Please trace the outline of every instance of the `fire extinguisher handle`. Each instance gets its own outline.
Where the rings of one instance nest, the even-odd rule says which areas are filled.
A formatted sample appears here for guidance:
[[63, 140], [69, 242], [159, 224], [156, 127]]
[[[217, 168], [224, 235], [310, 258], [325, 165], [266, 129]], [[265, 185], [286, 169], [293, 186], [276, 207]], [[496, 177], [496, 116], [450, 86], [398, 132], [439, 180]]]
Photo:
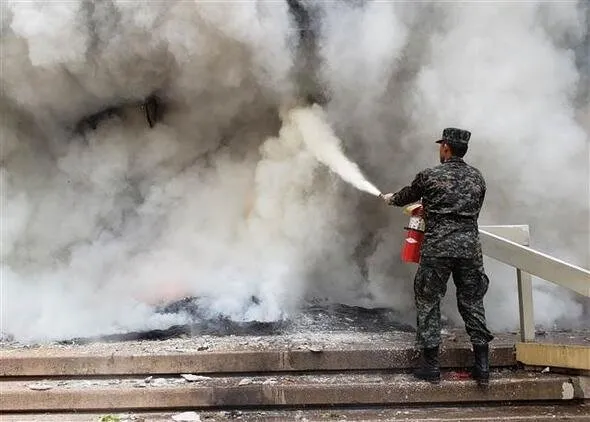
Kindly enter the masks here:
[[406, 206], [404, 209], [404, 213], [407, 215], [413, 216], [417, 216], [420, 214], [417, 214], [423, 212], [423, 207], [421, 203], [416, 203]]

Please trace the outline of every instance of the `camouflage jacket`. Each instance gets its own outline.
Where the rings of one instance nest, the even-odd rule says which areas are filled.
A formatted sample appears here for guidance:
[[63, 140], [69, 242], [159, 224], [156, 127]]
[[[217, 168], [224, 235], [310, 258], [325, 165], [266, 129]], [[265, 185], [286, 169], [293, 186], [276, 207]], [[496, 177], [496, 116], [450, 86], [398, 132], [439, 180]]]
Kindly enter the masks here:
[[445, 162], [433, 168], [424, 170], [418, 174], [410, 186], [405, 187], [393, 195], [390, 204], [398, 206], [404, 206], [422, 199], [426, 223], [425, 238], [422, 248], [422, 256], [474, 258], [482, 255], [479, 237], [477, 220], [484, 201], [486, 189], [485, 181], [479, 170], [466, 164], [461, 158], [453, 157]]

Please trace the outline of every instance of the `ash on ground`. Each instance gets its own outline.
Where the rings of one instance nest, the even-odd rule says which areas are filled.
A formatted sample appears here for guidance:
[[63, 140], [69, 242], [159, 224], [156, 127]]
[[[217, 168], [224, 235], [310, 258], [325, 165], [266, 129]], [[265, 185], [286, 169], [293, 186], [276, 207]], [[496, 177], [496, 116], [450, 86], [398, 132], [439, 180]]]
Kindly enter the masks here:
[[[394, 331], [401, 332], [414, 332], [414, 327], [407, 323], [407, 319], [391, 308], [365, 308], [315, 299], [306, 303], [297, 314], [287, 318], [271, 322], [249, 321], [236, 321], [223, 314], [211, 315], [201, 298], [189, 297], [155, 308], [158, 314], [178, 314], [186, 317], [189, 323], [181, 325], [175, 325], [168, 328], [108, 335], [98, 337], [69, 339], [60, 343], [85, 344], [95, 342], [111, 342], [149, 340], [164, 340], [178, 337], [207, 335], [214, 336], [238, 335], [251, 336], [268, 336], [302, 332], [322, 331], [327, 332], [366, 332], [377, 333]], [[252, 300], [255, 304], [258, 299], [253, 296]]]

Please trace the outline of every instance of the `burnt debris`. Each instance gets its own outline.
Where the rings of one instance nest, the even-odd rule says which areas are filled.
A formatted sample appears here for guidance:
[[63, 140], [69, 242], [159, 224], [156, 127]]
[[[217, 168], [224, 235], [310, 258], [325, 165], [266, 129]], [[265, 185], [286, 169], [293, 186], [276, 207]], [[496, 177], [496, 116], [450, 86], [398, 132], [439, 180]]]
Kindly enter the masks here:
[[141, 107], [145, 114], [146, 120], [150, 128], [154, 127], [159, 120], [160, 122], [162, 115], [162, 109], [161, 102], [156, 95], [151, 95], [144, 102]]
[[[365, 308], [343, 304], [329, 303], [316, 300], [306, 303], [298, 314], [289, 319], [268, 322], [254, 321], [236, 321], [225, 315], [220, 314], [213, 316], [200, 299], [193, 297], [188, 297], [156, 308], [155, 312], [161, 314], [182, 314], [191, 322], [183, 325], [175, 325], [165, 329], [148, 330], [102, 336], [70, 339], [59, 343], [64, 344], [86, 344], [96, 342], [112, 342], [154, 340], [164, 340], [186, 336], [197, 336], [201, 335], [224, 336], [228, 335], [241, 336], [269, 336], [301, 331], [378, 332], [400, 331], [407, 332], [414, 332], [414, 328], [403, 322], [402, 316], [394, 310], [389, 308]], [[261, 302], [259, 298], [252, 296], [251, 301], [254, 305]]]
[[114, 107], [108, 107], [98, 112], [83, 118], [76, 124], [74, 131], [77, 133], [82, 134], [90, 130], [96, 130], [101, 122], [117, 117], [122, 118], [122, 109], [117, 106]]
[[134, 108], [139, 108], [144, 115], [147, 124], [151, 129], [162, 119], [164, 112], [164, 106], [162, 100], [155, 93], [140, 102], [126, 103], [122, 103], [109, 106], [95, 113], [84, 117], [75, 125], [74, 130], [77, 133], [82, 134], [90, 130], [96, 130], [102, 122], [115, 118], [124, 118], [124, 110], [129, 107]]

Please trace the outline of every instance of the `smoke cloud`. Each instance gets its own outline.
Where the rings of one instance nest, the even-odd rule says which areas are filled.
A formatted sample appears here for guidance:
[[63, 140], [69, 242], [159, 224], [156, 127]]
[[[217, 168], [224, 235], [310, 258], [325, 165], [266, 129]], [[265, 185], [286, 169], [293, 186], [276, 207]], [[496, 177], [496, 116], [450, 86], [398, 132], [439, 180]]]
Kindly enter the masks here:
[[[590, 134], [588, 2], [467, 3], [346, 1], [340, 2], [196, 2], [79, 1], [63, 2], [7, 1], [0, 4], [1, 92], [0, 188], [1, 330], [26, 342], [158, 327], [181, 322], [180, 316], [154, 314], [153, 305], [187, 295], [200, 296], [212, 314], [222, 313], [238, 320], [273, 320], [293, 315], [306, 297], [317, 297], [366, 306], [391, 306], [413, 322], [412, 266], [401, 263], [399, 256], [406, 216], [344, 182], [337, 174], [342, 167], [355, 170], [352, 185], [377, 193], [361, 174], [384, 191], [395, 191], [410, 182], [416, 172], [438, 162], [435, 140], [445, 126], [466, 127], [473, 133], [467, 160], [482, 170], [489, 188], [480, 224], [531, 224], [533, 246], [579, 265], [590, 268]], [[514, 329], [518, 323], [514, 270], [489, 260], [491, 287], [486, 300], [488, 319], [494, 330]], [[539, 280], [535, 290], [536, 322], [545, 325], [574, 323], [581, 320], [582, 301], [569, 293]], [[302, 93], [312, 90], [326, 99], [322, 109], [302, 107]], [[330, 161], [318, 139], [328, 139], [332, 151], [343, 151], [352, 161]], [[444, 307], [447, 317], [459, 324], [451, 289]], [[299, 31], [307, 18], [307, 31]]]
[[293, 121], [302, 138], [303, 142], [316, 159], [327, 166], [344, 180], [358, 189], [369, 193], [375, 196], [380, 196], [380, 191], [365, 178], [357, 165], [349, 160], [342, 151], [341, 144], [341, 140], [335, 135], [330, 127], [325, 121], [323, 112], [319, 106], [315, 105], [309, 109], [301, 108], [288, 111], [288, 118]]

